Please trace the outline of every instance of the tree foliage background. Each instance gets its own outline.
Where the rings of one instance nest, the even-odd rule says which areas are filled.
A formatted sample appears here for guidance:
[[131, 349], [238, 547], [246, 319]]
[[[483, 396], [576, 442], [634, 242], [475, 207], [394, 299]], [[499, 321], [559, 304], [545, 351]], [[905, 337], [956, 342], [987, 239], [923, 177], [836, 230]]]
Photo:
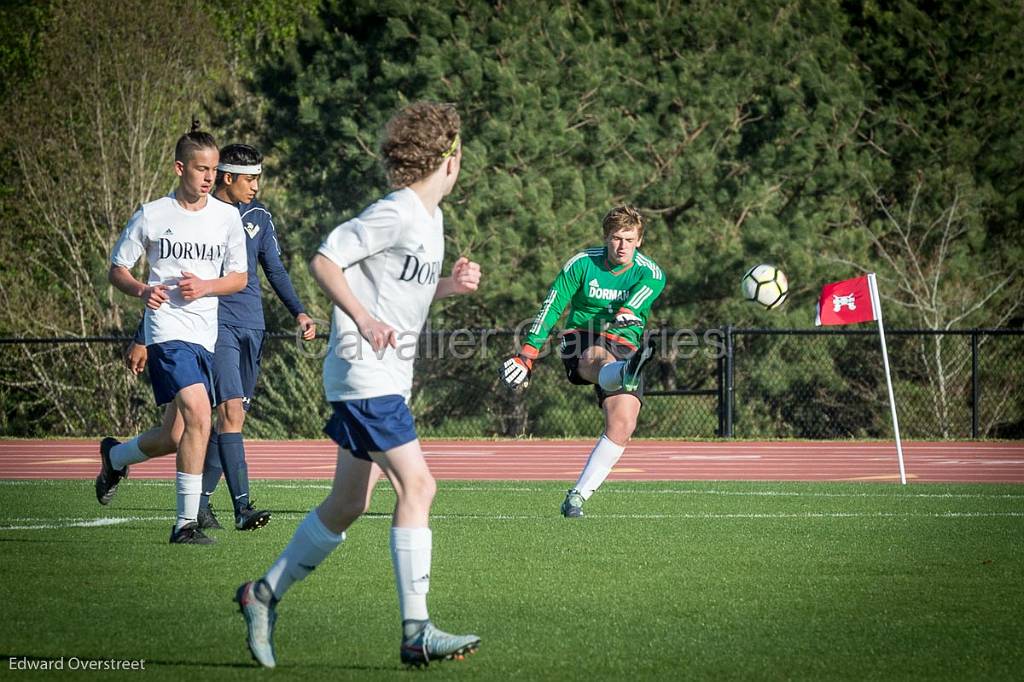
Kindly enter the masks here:
[[[433, 328], [512, 327], [533, 314], [559, 265], [578, 248], [598, 243], [602, 214], [619, 203], [635, 204], [651, 219], [644, 248], [667, 272], [669, 287], [655, 308], [655, 323], [673, 327], [809, 327], [821, 282], [877, 271], [890, 325], [939, 329], [1020, 324], [1024, 142], [1021, 124], [1024, 18], [1015, 4], [988, 0], [961, 2], [785, 2], [606, 0], [590, 3], [385, 0], [217, 2], [191, 7], [161, 2], [87, 3], [68, 0], [5, 6], [4, 92], [12, 112], [0, 138], [5, 163], [0, 208], [0, 336], [118, 334], [133, 324], [139, 308], [105, 284], [106, 255], [135, 205], [170, 190], [172, 144], [194, 115], [211, 124], [219, 140], [255, 143], [267, 157], [263, 198], [273, 210], [299, 291], [322, 319], [328, 310], [302, 266], [329, 230], [387, 190], [377, 159], [378, 132], [395, 107], [420, 98], [456, 102], [465, 121], [463, 177], [445, 206], [449, 262], [464, 254], [482, 263], [486, 282], [479, 295], [443, 303], [434, 309]], [[20, 431], [59, 404], [63, 413], [48, 426], [72, 433], [97, 428], [87, 415], [102, 395], [134, 393], [113, 357], [76, 359], [74, 376], [44, 371], [54, 358], [28, 350], [22, 358], [6, 354], [0, 374], [5, 431]], [[935, 336], [906, 351], [924, 370], [913, 378], [940, 412], [959, 400], [964, 364]], [[789, 303], [779, 314], [766, 314], [738, 300], [738, 278], [751, 264], [778, 263], [794, 282]], [[751, 366], [752, 384], [771, 379], [836, 384], [834, 365], [780, 361]], [[319, 404], [316, 378], [297, 378], [283, 357], [267, 361], [295, 387], [270, 386], [268, 402]], [[669, 353], [655, 372], [668, 385], [706, 385], [714, 369], [710, 363], [681, 363]], [[454, 417], [442, 400], [420, 393], [420, 416]], [[493, 372], [482, 367], [463, 382], [480, 395], [494, 389]], [[554, 379], [535, 398], [549, 409], [566, 402]], [[792, 420], [781, 403], [765, 399], [765, 421]], [[268, 300], [271, 323], [284, 330], [290, 323], [282, 307]], [[420, 376], [443, 385], [447, 368], [423, 369]], [[539, 426], [522, 410], [513, 432]], [[132, 429], [134, 421], [112, 416], [111, 428]], [[1011, 400], [1003, 417], [1019, 420], [1020, 405]]]

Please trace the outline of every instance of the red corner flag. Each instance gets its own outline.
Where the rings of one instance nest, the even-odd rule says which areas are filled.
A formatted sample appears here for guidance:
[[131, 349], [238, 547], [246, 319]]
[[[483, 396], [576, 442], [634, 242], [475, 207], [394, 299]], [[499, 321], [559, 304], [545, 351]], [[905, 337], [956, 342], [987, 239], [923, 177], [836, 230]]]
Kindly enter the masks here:
[[880, 316], [874, 306], [868, 274], [860, 277], [824, 285], [817, 305], [816, 326], [849, 324], [877, 320]]
[[900, 483], [906, 485], [906, 474], [894, 394], [888, 358], [880, 301], [875, 273], [870, 273], [857, 278], [827, 284], [823, 286], [817, 306], [816, 325], [840, 325], [871, 321], [877, 321], [886, 378], [899, 466]]

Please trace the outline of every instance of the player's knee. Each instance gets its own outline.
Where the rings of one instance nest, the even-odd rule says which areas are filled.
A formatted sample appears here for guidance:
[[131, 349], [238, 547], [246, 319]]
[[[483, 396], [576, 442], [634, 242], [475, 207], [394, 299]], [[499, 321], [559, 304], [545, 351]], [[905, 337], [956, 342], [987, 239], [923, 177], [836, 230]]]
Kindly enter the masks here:
[[629, 441], [635, 430], [637, 423], [636, 417], [626, 416], [620, 416], [609, 420], [606, 431], [607, 438], [620, 445], [624, 445]]
[[412, 491], [413, 496], [422, 506], [427, 507], [431, 505], [436, 493], [437, 488], [435, 479], [428, 473], [420, 478], [414, 487]]
[[184, 426], [184, 430], [200, 435], [209, 436], [212, 426], [212, 420], [209, 411], [204, 412], [197, 410], [185, 415]]
[[212, 423], [212, 416], [209, 404], [193, 397], [181, 401], [179, 408], [185, 430], [196, 431], [201, 431], [208, 434]]
[[222, 424], [221, 429], [226, 432], [241, 432], [244, 423], [245, 413], [242, 401], [241, 399], [233, 399], [221, 404], [218, 408], [218, 417]]
[[428, 508], [430, 507], [436, 493], [436, 481], [428, 471], [425, 471], [410, 480], [404, 481], [399, 494], [399, 500], [400, 504], [405, 504]]

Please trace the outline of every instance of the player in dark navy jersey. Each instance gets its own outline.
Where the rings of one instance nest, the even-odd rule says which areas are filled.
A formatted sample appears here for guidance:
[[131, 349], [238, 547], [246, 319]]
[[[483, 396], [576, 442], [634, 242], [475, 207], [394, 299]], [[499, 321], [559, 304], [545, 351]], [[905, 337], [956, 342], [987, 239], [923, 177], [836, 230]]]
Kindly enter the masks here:
[[[214, 393], [218, 419], [209, 441], [203, 474], [203, 489], [198, 520], [201, 529], [222, 528], [208, 502], [223, 472], [233, 503], [236, 529], [254, 530], [265, 525], [271, 516], [269, 511], [256, 509], [249, 498], [249, 484], [242, 432], [246, 413], [251, 405], [259, 372], [265, 333], [265, 323], [257, 261], [262, 268], [272, 288], [301, 328], [304, 340], [314, 339], [316, 327], [300, 302], [283, 263], [271, 214], [256, 198], [262, 171], [262, 155], [250, 145], [232, 144], [221, 149], [213, 197], [238, 208], [245, 234], [249, 269], [246, 287], [235, 294], [221, 298], [218, 313], [218, 333], [214, 359]], [[128, 357], [129, 368], [138, 374], [145, 365], [147, 352], [138, 335]]]

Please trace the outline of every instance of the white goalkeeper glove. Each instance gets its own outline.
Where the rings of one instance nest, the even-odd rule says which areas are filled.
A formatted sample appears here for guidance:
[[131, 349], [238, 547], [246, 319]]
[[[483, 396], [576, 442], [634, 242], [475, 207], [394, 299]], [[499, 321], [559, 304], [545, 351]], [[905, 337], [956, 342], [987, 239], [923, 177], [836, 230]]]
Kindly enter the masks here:
[[621, 327], [637, 325], [642, 325], [642, 320], [636, 315], [627, 309], [624, 308], [619, 310], [614, 319], [612, 326], [615, 327]]
[[506, 360], [500, 368], [499, 375], [506, 388], [515, 393], [521, 392], [527, 388], [532, 370], [533, 361], [529, 358], [520, 355], [516, 355]]

